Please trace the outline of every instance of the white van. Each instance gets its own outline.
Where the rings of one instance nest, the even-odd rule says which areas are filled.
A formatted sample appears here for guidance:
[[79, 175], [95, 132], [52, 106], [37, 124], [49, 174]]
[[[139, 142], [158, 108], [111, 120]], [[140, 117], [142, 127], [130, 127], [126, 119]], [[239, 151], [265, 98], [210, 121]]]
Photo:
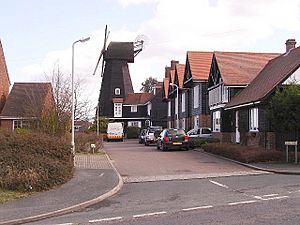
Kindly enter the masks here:
[[123, 141], [124, 134], [123, 131], [123, 124], [120, 122], [115, 122], [113, 123], [108, 123], [107, 132], [107, 141], [114, 140], [118, 140]]

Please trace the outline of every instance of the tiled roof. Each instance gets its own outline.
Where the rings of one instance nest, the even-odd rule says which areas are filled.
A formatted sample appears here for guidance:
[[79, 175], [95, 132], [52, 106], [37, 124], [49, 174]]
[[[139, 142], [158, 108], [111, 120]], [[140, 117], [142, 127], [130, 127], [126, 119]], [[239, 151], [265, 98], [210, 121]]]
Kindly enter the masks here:
[[214, 54], [216, 58], [217, 62], [224, 84], [229, 85], [246, 85], [250, 83], [270, 60], [280, 55], [276, 53], [261, 53], [239, 52], [215, 52]]
[[185, 68], [185, 64], [176, 64], [176, 72], [178, 79], [180, 89], [181, 88], [183, 87], [184, 76]]
[[0, 77], [2, 82], [2, 79], [7, 79], [9, 84], [10, 84], [10, 83], [7, 67], [6, 63], [3, 49], [2, 44], [0, 39]]
[[175, 77], [175, 70], [170, 70], [170, 77], [171, 83], [174, 83]]
[[129, 93], [123, 104], [126, 105], [133, 105], [144, 104], [146, 103], [154, 97], [154, 94], [152, 93]]
[[275, 88], [278, 85], [285, 81], [295, 70], [299, 68], [300, 64], [300, 46], [290, 51], [288, 54], [284, 54], [270, 61], [257, 76], [250, 84], [230, 101], [226, 106], [226, 108], [232, 107], [240, 105], [254, 102], [262, 100], [270, 94]]
[[51, 83], [14, 83], [14, 84], [10, 93], [8, 96], [6, 103], [1, 114], [2, 117], [38, 117], [41, 113], [45, 103], [45, 99], [47, 95], [51, 89]]
[[169, 86], [169, 79], [168, 78], [164, 78], [163, 81], [164, 94], [164, 98], [168, 98]]
[[187, 54], [187, 60], [188, 60], [193, 80], [208, 80], [210, 70], [213, 54], [213, 52], [193, 51], [188, 51]]

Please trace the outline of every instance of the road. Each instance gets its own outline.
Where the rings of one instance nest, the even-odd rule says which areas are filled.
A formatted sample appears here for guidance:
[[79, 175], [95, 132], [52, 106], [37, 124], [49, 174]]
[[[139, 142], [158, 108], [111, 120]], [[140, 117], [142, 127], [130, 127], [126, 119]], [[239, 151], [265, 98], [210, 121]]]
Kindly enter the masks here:
[[105, 146], [109, 155], [126, 181], [122, 189], [117, 195], [105, 200], [82, 211], [33, 223], [32, 224], [136, 224], [157, 224], [168, 225], [185, 224], [189, 225], [200, 224], [299, 224], [300, 218], [300, 176], [267, 174], [254, 171], [236, 164], [218, 159], [200, 152], [186, 151], [161, 152], [152, 147], [145, 147], [132, 142], [110, 143]]

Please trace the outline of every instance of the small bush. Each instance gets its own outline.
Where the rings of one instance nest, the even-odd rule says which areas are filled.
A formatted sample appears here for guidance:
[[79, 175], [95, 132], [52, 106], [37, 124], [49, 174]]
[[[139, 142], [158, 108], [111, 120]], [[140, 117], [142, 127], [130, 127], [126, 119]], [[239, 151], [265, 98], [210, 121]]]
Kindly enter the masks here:
[[94, 132], [89, 132], [91, 133], [76, 133], [75, 138], [75, 140], [76, 152], [85, 153], [91, 152], [91, 144], [95, 144], [96, 146], [95, 151], [98, 152], [103, 148], [102, 142], [101, 140], [101, 136], [96, 136], [98, 135]]
[[191, 138], [189, 139], [190, 147], [193, 148], [200, 148], [204, 145], [208, 144], [209, 143], [218, 143], [220, 142], [219, 139], [213, 138]]
[[127, 138], [130, 139], [138, 138], [141, 128], [137, 127], [128, 127], [127, 130]]
[[0, 188], [12, 190], [24, 191], [28, 190], [37, 191], [46, 190], [54, 186], [62, 184], [69, 180], [73, 175], [73, 159], [71, 151], [71, 146], [63, 139], [39, 133], [24, 133], [26, 134], [6, 133], [0, 132]]
[[283, 152], [278, 151], [274, 150], [268, 150], [261, 147], [251, 147], [243, 146], [235, 144], [228, 144], [213, 143], [209, 144], [203, 145], [204, 150], [208, 152], [226, 157], [232, 159], [242, 162], [247, 163], [259, 162], [282, 161], [284, 160], [284, 156]]

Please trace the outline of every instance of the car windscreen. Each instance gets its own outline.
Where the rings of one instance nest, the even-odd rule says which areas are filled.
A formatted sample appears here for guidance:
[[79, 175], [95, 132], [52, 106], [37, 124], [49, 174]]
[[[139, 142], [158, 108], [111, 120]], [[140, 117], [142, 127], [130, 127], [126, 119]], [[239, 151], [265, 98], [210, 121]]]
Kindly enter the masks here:
[[168, 130], [167, 134], [170, 135], [185, 135], [185, 134], [184, 130], [178, 129], [180, 130], [175, 129], [172, 129]]

